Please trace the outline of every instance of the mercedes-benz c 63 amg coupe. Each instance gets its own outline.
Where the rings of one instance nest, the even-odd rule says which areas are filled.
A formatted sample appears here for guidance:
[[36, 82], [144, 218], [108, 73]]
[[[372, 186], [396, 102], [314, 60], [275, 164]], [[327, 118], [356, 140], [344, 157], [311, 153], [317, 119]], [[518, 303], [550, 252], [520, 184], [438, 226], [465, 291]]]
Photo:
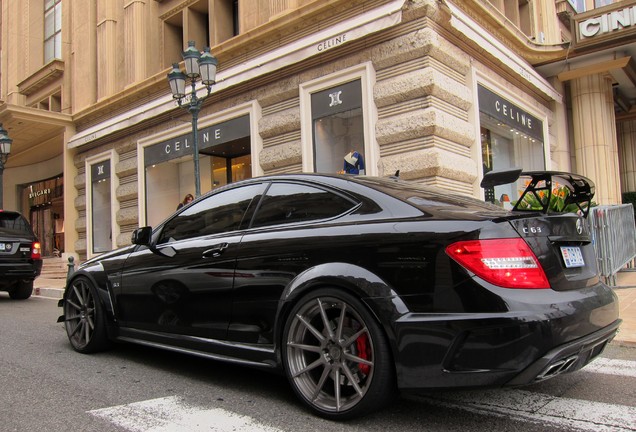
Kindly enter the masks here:
[[[176, 212], [157, 227], [141, 227], [132, 234], [132, 244], [84, 262], [67, 282], [61, 316], [73, 349], [86, 354], [109, 348], [113, 342], [135, 343], [284, 373], [298, 398], [313, 412], [329, 419], [347, 419], [369, 413], [387, 404], [400, 391], [488, 386], [515, 386], [529, 384], [581, 368], [602, 352], [619, 328], [617, 296], [597, 277], [596, 258], [586, 217], [594, 191], [593, 183], [584, 177], [567, 173], [510, 171], [487, 173], [481, 185], [488, 188], [508, 182], [521, 185], [522, 193], [512, 210], [401, 179], [346, 175], [299, 174], [259, 177], [215, 189]], [[554, 214], [551, 202], [556, 197], [576, 211]]]

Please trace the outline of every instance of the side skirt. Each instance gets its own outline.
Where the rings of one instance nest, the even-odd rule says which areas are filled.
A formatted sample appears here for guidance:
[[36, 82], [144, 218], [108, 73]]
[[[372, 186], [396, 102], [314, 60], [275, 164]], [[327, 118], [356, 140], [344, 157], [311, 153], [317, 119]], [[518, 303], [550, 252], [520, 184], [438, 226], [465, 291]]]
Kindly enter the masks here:
[[117, 341], [137, 344], [205, 358], [253, 367], [269, 369], [280, 369], [274, 348], [270, 346], [266, 347], [215, 340], [192, 336], [153, 332], [121, 327], [115, 339]]

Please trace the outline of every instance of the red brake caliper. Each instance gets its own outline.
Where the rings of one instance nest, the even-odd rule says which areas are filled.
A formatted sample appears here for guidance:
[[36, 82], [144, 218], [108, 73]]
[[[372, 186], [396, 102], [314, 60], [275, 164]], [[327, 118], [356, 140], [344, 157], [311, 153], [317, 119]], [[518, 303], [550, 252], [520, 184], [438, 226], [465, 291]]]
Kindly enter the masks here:
[[[368, 343], [368, 337], [365, 332], [358, 337], [356, 341], [358, 353], [359, 357], [365, 360], [370, 360], [370, 355]], [[368, 374], [370, 370], [370, 366], [359, 362], [359, 369], [364, 375]]]

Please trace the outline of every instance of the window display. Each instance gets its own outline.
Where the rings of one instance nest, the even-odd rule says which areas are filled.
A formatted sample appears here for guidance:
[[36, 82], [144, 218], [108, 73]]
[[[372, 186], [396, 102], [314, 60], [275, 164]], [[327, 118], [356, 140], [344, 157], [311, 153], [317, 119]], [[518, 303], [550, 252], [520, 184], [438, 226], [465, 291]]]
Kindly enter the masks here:
[[[510, 168], [519, 167], [526, 171], [545, 169], [545, 151], [543, 139], [543, 122], [516, 105], [483, 87], [479, 86], [480, 128], [483, 170], [482, 175], [493, 170], [500, 170]], [[507, 184], [485, 189], [485, 200], [502, 206], [506, 208], [512, 208], [512, 203], [519, 197], [519, 191], [524, 189], [524, 185], [512, 184]]]
[[91, 192], [92, 248], [91, 253], [96, 254], [112, 250], [112, 226], [111, 203], [111, 189], [110, 166], [110, 160], [107, 160], [91, 165]]
[[314, 168], [316, 172], [360, 174], [364, 174], [364, 139], [361, 88], [361, 80], [357, 80], [312, 94], [311, 97], [313, 128], [314, 154]]

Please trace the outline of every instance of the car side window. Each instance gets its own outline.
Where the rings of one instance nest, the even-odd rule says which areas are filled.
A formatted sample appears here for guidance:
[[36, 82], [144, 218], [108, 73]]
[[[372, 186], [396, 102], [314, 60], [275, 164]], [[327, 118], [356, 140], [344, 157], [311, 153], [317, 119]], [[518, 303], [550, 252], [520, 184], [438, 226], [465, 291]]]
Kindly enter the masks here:
[[251, 203], [264, 192], [266, 184], [255, 184], [236, 188], [229, 189], [212, 195], [194, 204], [174, 217], [165, 224], [158, 240], [158, 244], [190, 238], [239, 230], [245, 214]]
[[255, 216], [251, 227], [259, 227], [290, 223], [303, 222], [335, 217], [349, 210], [355, 206], [355, 202], [337, 194], [317, 187], [292, 183], [273, 183], [263, 198]]

